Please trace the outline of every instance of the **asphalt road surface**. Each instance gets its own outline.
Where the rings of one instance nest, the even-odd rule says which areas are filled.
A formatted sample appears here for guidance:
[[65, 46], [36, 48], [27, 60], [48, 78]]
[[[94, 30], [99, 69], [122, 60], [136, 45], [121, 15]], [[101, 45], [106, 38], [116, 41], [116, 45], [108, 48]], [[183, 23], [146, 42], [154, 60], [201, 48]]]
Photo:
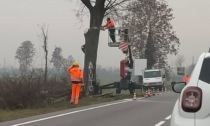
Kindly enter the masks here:
[[170, 116], [174, 105], [179, 95], [171, 92], [167, 92], [148, 98], [137, 98], [137, 100], [127, 99], [122, 100], [118, 101], [95, 105], [88, 106], [61, 111], [48, 114], [41, 115], [7, 122], [0, 123], [0, 126], [170, 126]]

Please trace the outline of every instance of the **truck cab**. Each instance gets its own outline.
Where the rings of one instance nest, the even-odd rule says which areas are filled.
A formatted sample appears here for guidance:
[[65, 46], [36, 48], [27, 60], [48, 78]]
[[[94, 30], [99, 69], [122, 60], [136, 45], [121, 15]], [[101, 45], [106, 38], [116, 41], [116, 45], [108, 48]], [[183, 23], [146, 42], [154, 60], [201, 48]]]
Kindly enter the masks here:
[[155, 87], [153, 88], [158, 89], [160, 90], [164, 89], [164, 83], [165, 77], [164, 79], [163, 71], [160, 69], [151, 69], [147, 70], [144, 70], [143, 75], [143, 84], [146, 88], [150, 88]]

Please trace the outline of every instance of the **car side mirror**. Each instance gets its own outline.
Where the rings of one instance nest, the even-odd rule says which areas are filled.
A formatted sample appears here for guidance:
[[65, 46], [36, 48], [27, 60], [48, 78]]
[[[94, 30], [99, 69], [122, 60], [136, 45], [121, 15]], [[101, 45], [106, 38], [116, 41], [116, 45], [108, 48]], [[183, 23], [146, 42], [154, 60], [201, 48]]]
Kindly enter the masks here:
[[174, 82], [172, 85], [172, 90], [176, 93], [181, 93], [182, 89], [186, 86], [186, 83], [184, 82]]
[[177, 83], [173, 81], [171, 82], [171, 86], [172, 86]]

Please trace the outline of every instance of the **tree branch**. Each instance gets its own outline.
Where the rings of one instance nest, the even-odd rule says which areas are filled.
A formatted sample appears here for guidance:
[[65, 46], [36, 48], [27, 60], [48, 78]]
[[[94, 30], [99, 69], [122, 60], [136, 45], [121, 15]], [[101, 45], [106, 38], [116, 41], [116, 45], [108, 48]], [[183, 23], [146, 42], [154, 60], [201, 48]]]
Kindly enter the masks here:
[[107, 0], [108, 3], [107, 4], [105, 8], [106, 8], [112, 3], [111, 0]]
[[92, 10], [93, 6], [91, 4], [90, 0], [81, 0], [82, 3], [90, 10]]
[[111, 9], [110, 7], [114, 5], [115, 4], [117, 0], [114, 0], [113, 2], [110, 0], [108, 4], [106, 6], [106, 10]]
[[106, 6], [106, 10], [108, 10], [112, 8], [114, 8], [119, 5], [120, 5], [125, 2], [130, 1], [128, 0], [123, 0], [119, 2], [115, 2], [118, 0], [114, 0], [113, 2]]

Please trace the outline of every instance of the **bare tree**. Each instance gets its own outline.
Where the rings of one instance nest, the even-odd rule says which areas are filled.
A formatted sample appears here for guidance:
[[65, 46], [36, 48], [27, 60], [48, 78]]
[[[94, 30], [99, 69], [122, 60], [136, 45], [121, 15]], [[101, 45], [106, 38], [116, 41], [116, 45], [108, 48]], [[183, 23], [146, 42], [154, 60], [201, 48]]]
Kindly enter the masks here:
[[48, 68], [48, 59], [47, 61], [48, 55], [48, 51], [47, 47], [48, 41], [48, 25], [47, 27], [43, 24], [42, 26], [38, 25], [38, 26], [41, 30], [41, 34], [40, 35], [41, 40], [43, 43], [44, 44], [43, 47], [45, 54], [45, 71], [44, 78], [45, 84], [47, 82], [47, 78]]
[[35, 55], [35, 50], [34, 45], [30, 42], [32, 41], [26, 41], [22, 42], [20, 47], [16, 50], [16, 54], [15, 58], [18, 59], [19, 65], [19, 69], [22, 75], [26, 75], [24, 74], [27, 73], [29, 68], [30, 67], [33, 60], [33, 58]]
[[[88, 81], [88, 67], [90, 62], [92, 62], [94, 69], [93, 73], [96, 74], [96, 68], [97, 54], [99, 38], [100, 30], [98, 29], [93, 29], [94, 27], [98, 28], [101, 27], [102, 23], [104, 17], [112, 14], [116, 16], [119, 8], [123, 8], [124, 4], [130, 0], [80, 0], [82, 3], [81, 10], [80, 8], [77, 12], [77, 16], [82, 17], [84, 16], [85, 9], [87, 9], [89, 10], [90, 18], [90, 22], [89, 29], [85, 34], [85, 54], [84, 73], [85, 85], [87, 85]], [[96, 76], [94, 76], [94, 80], [96, 80]], [[96, 81], [92, 82], [95, 83], [95, 82]]]

